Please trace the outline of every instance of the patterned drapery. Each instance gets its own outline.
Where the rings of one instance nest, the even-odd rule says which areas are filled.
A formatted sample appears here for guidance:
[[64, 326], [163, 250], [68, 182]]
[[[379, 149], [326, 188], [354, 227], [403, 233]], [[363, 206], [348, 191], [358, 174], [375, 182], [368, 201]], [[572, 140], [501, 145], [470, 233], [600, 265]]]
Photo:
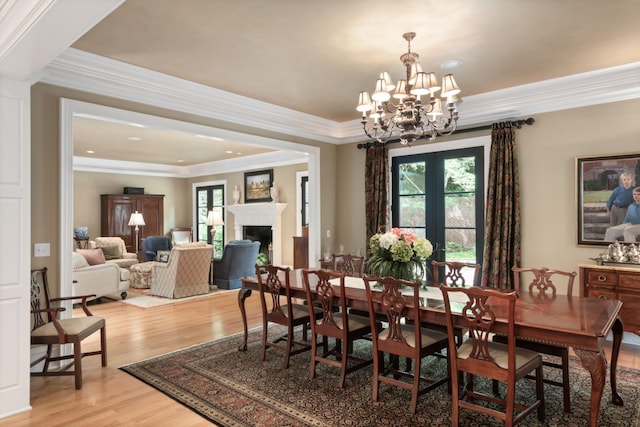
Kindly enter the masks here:
[[513, 289], [513, 280], [510, 267], [520, 265], [521, 247], [521, 226], [520, 203], [518, 169], [516, 153], [515, 130], [510, 122], [493, 124], [487, 196], [485, 242], [483, 260], [482, 286], [506, 289]]
[[376, 144], [366, 149], [365, 180], [366, 218], [366, 234], [367, 240], [364, 247], [368, 247], [369, 239], [381, 229], [385, 228], [387, 224], [387, 204], [388, 160], [388, 147], [383, 144]]

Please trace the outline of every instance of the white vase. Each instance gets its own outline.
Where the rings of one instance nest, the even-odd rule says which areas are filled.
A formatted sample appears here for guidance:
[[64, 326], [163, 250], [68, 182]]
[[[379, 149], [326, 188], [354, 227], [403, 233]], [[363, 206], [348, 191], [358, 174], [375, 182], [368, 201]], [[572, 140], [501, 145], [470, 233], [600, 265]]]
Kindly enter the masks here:
[[277, 187], [274, 186], [270, 188], [270, 194], [273, 202], [275, 203], [279, 202], [279, 191]]
[[240, 191], [236, 189], [237, 190], [233, 190], [232, 195], [234, 204], [238, 204], [240, 199]]

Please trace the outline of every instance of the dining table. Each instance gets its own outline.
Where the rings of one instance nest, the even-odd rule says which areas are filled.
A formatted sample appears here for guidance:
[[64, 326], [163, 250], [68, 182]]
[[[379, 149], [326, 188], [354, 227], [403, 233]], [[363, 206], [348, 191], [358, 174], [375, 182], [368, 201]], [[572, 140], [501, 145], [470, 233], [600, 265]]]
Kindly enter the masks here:
[[[607, 361], [603, 346], [610, 332], [612, 333], [612, 348], [610, 366], [610, 379], [612, 399], [613, 404], [621, 406], [625, 403], [617, 390], [616, 378], [617, 362], [623, 335], [623, 325], [619, 315], [622, 304], [619, 300], [591, 298], [569, 295], [550, 295], [526, 291], [518, 293], [515, 312], [515, 333], [518, 338], [571, 347], [580, 360], [582, 367], [590, 373], [591, 381], [590, 410], [590, 426], [597, 427], [601, 401], [606, 380]], [[424, 286], [420, 293], [420, 303], [419, 312], [420, 320], [426, 323], [446, 325], [446, 314], [441, 290], [434, 286]], [[348, 277], [345, 279], [347, 304], [351, 308], [364, 311], [368, 310], [366, 289], [362, 278]], [[245, 301], [258, 287], [257, 276], [242, 277], [242, 285], [238, 295], [238, 302], [244, 328], [244, 337], [239, 347], [239, 351], [246, 351], [247, 347], [248, 331]], [[301, 268], [290, 271], [290, 289], [292, 298], [306, 299]], [[496, 333], [507, 333], [507, 307], [493, 306], [497, 318]], [[460, 313], [464, 305], [464, 301], [456, 300], [451, 302], [453, 313]], [[463, 327], [463, 316], [454, 316], [454, 326]], [[313, 291], [313, 280], [309, 283]]]

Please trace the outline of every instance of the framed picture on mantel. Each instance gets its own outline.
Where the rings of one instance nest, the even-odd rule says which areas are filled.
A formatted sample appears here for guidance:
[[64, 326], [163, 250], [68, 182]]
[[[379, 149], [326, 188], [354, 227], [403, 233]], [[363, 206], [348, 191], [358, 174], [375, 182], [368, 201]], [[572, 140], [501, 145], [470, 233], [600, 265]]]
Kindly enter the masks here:
[[[612, 241], [625, 240], [623, 226], [628, 206], [634, 203], [632, 194], [634, 188], [640, 187], [640, 153], [621, 154], [581, 157], [576, 158], [577, 227], [578, 245], [609, 245]], [[639, 242], [639, 236], [635, 236], [633, 243]]]
[[259, 171], [245, 172], [244, 177], [244, 185], [245, 203], [270, 202], [272, 201], [270, 194], [270, 190], [273, 180], [273, 169]]

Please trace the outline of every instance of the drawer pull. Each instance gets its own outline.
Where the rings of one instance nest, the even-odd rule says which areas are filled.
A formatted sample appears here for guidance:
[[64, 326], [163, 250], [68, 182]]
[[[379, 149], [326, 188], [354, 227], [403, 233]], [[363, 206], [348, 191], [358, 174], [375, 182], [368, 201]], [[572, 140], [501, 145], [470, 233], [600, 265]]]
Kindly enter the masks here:
[[599, 281], [602, 282], [606, 282], [606, 276], [603, 275], [599, 275], [598, 278]]
[[606, 300], [608, 298], [604, 295], [600, 295], [599, 294], [598, 299], [602, 300]]

